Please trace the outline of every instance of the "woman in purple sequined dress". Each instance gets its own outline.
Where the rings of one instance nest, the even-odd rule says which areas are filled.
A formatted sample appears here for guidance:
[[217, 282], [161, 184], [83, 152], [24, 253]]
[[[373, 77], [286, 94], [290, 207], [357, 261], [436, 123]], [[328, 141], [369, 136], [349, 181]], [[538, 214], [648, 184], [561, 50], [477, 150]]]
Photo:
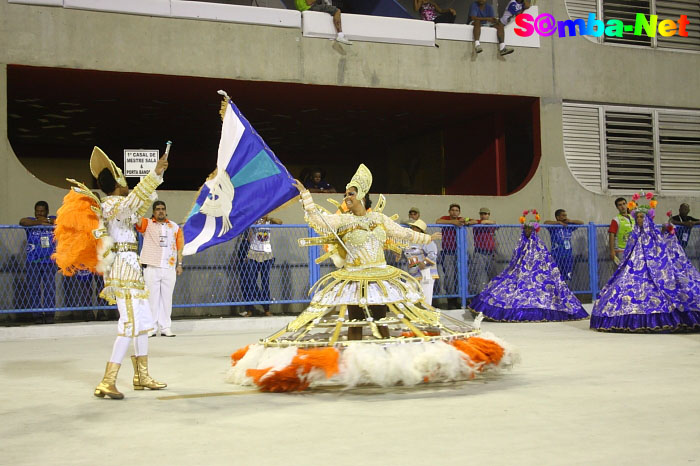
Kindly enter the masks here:
[[594, 306], [591, 319], [591, 328], [600, 331], [649, 333], [654, 332], [700, 331], [700, 275], [687, 258], [673, 234], [662, 234], [653, 224], [654, 209], [645, 209], [643, 205], [635, 213], [636, 225], [629, 238], [623, 261], [601, 292]]
[[[482, 292], [473, 299], [471, 306], [473, 311], [482, 312], [487, 319], [504, 322], [542, 322], [580, 320], [588, 317], [587, 313], [562, 279], [559, 270], [550, 253], [539, 238], [536, 232], [539, 228], [538, 223], [524, 224], [519, 244], [507, 268], [490, 282]], [[520, 223], [524, 223], [523, 216]]]

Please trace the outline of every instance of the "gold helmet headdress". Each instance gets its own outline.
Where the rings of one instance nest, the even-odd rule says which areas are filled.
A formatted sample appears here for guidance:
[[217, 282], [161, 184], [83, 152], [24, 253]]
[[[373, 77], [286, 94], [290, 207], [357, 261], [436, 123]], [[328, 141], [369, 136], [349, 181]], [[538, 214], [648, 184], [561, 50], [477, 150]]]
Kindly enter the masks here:
[[349, 183], [346, 186], [346, 190], [354, 186], [357, 190], [357, 199], [364, 199], [370, 188], [372, 184], [372, 175], [370, 171], [364, 164], [360, 164], [356, 172]]
[[123, 187], [127, 187], [127, 183], [122, 171], [99, 147], [95, 146], [92, 153], [90, 161], [90, 169], [93, 176], [97, 178], [102, 170], [106, 168], [110, 170], [117, 184]]

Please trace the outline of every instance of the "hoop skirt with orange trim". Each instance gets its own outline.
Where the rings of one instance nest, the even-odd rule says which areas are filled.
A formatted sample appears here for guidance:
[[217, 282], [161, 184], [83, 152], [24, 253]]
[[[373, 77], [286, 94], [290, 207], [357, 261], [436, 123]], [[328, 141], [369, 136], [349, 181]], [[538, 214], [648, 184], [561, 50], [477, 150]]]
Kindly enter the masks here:
[[[483, 371], [509, 367], [518, 359], [517, 352], [503, 341], [490, 334], [481, 333], [478, 321], [471, 325], [442, 313], [424, 301], [420, 284], [407, 273], [386, 264], [382, 247], [389, 233], [400, 240], [417, 242], [430, 242], [430, 237], [399, 227], [383, 214], [373, 212], [363, 217], [357, 217], [350, 214], [329, 215], [324, 224], [334, 226], [347, 248], [350, 259], [339, 269], [321, 278], [311, 289], [314, 294], [311, 303], [300, 315], [281, 330], [255, 344], [236, 351], [232, 356], [232, 366], [226, 376], [226, 381], [242, 386], [256, 386], [262, 391], [278, 392], [300, 390], [318, 386], [335, 385], [348, 388], [360, 385], [411, 386], [421, 383], [470, 379]], [[362, 339], [349, 339], [349, 328], [362, 328]], [[351, 319], [349, 307], [361, 310], [364, 317]]]

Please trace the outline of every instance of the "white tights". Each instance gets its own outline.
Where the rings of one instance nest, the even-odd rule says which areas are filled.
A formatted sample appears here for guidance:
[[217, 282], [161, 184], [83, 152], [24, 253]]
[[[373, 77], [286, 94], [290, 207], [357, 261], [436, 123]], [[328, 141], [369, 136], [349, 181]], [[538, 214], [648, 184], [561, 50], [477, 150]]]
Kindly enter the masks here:
[[117, 336], [114, 343], [112, 354], [109, 361], [115, 363], [121, 364], [129, 348], [129, 344], [133, 339], [134, 347], [134, 354], [137, 356], [143, 356], [148, 354], [148, 334], [143, 334], [136, 337], [129, 337]]

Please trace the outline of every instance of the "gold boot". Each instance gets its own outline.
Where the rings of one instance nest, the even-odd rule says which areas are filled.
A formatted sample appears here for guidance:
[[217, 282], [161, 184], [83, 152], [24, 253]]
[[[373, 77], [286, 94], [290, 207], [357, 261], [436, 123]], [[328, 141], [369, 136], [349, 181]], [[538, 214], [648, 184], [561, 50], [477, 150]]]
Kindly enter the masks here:
[[148, 373], [148, 355], [142, 356], [131, 356], [132, 361], [134, 368], [134, 372], [133, 385], [135, 390], [143, 390], [144, 388], [148, 388], [152, 390], [158, 390], [167, 387], [167, 384], [155, 381]]
[[116, 380], [121, 364], [112, 362], [108, 362], [106, 366], [105, 373], [103, 378], [94, 391], [94, 395], [102, 398], [106, 396], [113, 399], [123, 399], [124, 397], [123, 393], [119, 392], [116, 386]]

